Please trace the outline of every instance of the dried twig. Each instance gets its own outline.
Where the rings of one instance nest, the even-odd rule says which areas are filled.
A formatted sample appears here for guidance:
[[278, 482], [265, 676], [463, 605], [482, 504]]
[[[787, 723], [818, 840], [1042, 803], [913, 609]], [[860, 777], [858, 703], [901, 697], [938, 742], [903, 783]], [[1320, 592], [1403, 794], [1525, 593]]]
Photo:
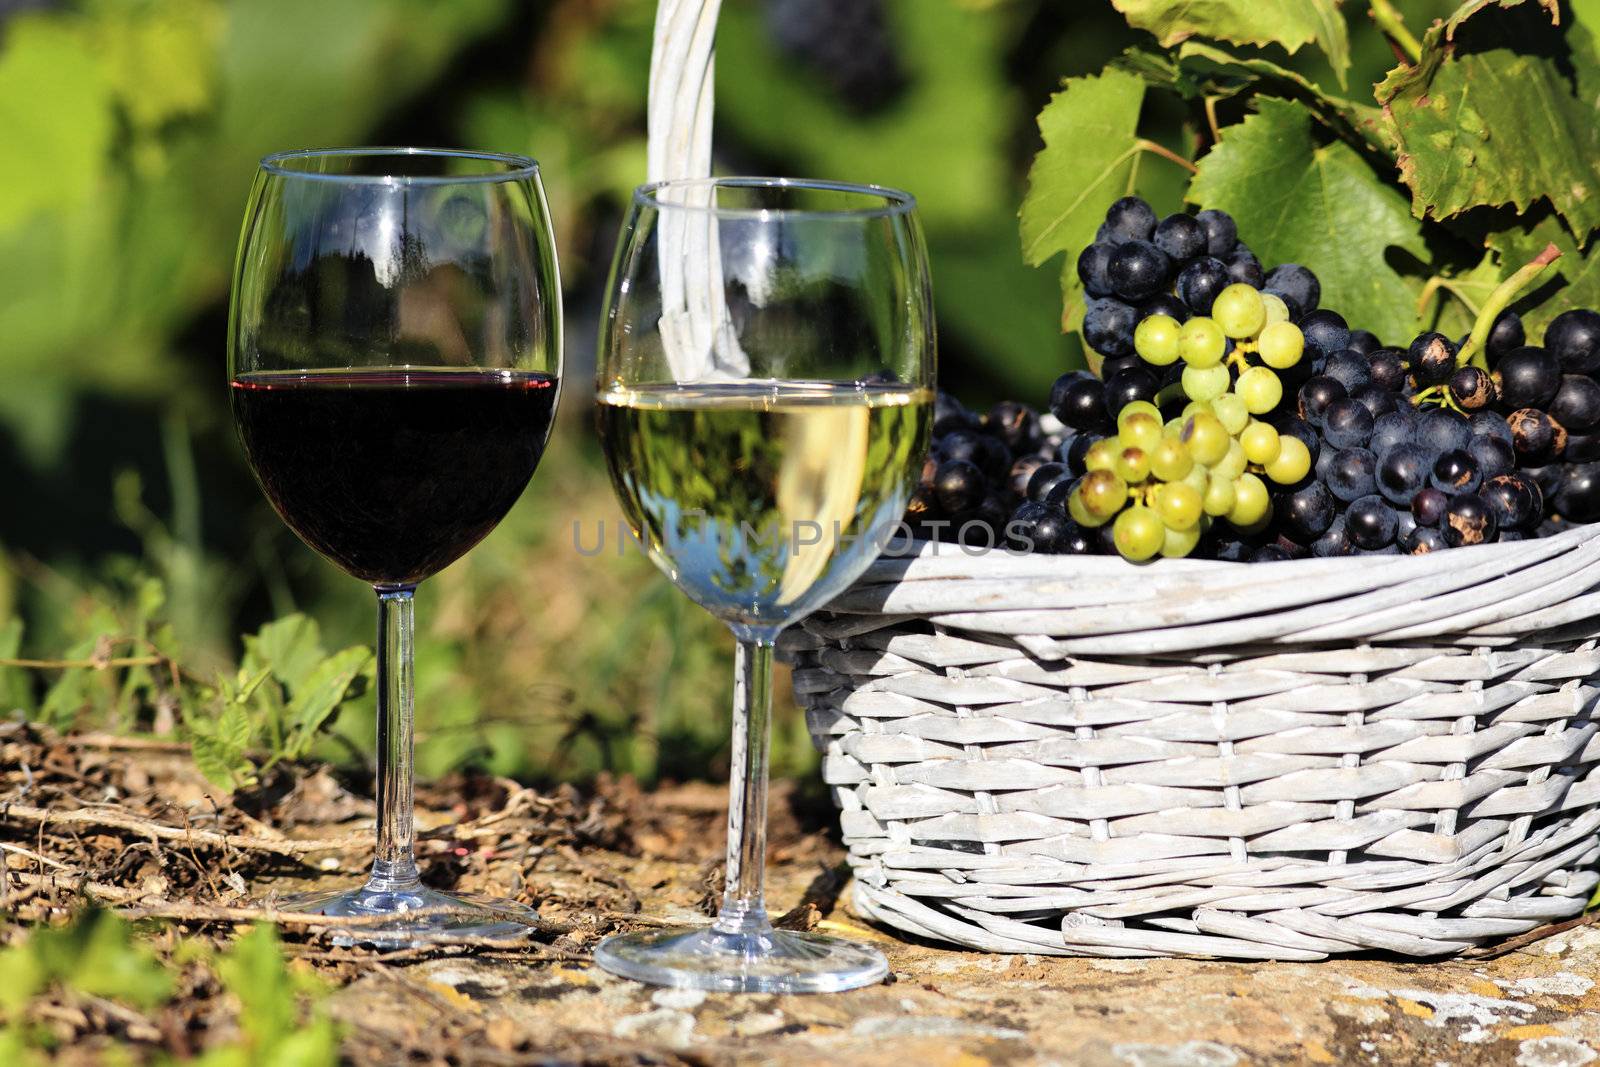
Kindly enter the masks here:
[[12, 803], [0, 803], [0, 820], [25, 820], [54, 825], [88, 825], [119, 828], [157, 839], [274, 853], [279, 855], [298, 856], [313, 852], [358, 850], [370, 846], [371, 841], [358, 836], [321, 840], [274, 839], [255, 836], [230, 834], [200, 829], [168, 826], [141, 818], [119, 809], [80, 809], [68, 811], [54, 811]]

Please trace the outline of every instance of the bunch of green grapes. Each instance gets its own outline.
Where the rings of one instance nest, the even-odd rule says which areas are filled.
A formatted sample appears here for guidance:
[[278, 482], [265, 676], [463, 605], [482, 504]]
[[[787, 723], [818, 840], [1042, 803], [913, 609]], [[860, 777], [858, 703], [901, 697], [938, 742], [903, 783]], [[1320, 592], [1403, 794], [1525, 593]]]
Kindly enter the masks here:
[[[1245, 535], [1263, 529], [1272, 517], [1270, 485], [1289, 486], [1304, 480], [1312, 466], [1311, 451], [1299, 437], [1281, 433], [1268, 421], [1283, 403], [1284, 386], [1277, 372], [1296, 366], [1304, 355], [1304, 338], [1281, 298], [1240, 282], [1219, 292], [1209, 316], [1196, 316], [1182, 323], [1164, 313], [1147, 316], [1135, 330], [1135, 350], [1143, 361], [1159, 369], [1183, 363], [1180, 378], [1151, 401], [1134, 400], [1115, 413], [1117, 433], [1094, 443], [1085, 456], [1086, 472], [1068, 495], [1069, 516], [1083, 527], [1099, 527], [1112, 522], [1112, 540], [1120, 554], [1131, 561], [1187, 556], [1215, 521], [1224, 521]], [[1187, 399], [1185, 407], [1165, 420], [1161, 411]]]

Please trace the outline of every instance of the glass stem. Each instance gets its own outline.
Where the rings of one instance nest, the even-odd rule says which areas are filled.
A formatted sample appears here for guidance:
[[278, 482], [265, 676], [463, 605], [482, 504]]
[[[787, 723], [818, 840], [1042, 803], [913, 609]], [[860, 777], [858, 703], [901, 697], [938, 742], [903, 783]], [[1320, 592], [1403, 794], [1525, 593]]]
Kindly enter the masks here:
[[715, 928], [729, 934], [752, 934], [769, 928], [764, 899], [764, 877], [770, 744], [773, 657], [776, 631], [744, 632], [736, 629], [737, 647], [732, 722], [732, 753], [725, 892]]
[[367, 889], [376, 892], [401, 892], [421, 886], [414, 857], [413, 762], [413, 586], [378, 589], [377, 684], [377, 837], [375, 858]]

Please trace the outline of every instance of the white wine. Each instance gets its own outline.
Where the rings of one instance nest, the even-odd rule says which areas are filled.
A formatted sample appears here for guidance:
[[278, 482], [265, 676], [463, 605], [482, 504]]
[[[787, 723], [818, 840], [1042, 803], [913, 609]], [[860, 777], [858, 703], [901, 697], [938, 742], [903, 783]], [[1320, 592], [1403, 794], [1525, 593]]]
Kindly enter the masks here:
[[600, 431], [611, 474], [630, 525], [654, 561], [695, 601], [735, 627], [772, 628], [805, 616], [844, 590], [880, 550], [904, 511], [929, 440], [932, 391], [894, 383], [746, 380], [737, 382], [614, 389], [598, 397]]

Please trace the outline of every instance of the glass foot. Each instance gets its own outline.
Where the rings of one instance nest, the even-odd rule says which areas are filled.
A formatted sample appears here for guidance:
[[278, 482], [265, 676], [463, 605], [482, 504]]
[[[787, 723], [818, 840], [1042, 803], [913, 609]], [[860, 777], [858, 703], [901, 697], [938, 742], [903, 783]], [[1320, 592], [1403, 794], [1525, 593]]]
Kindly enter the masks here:
[[853, 941], [819, 934], [781, 931], [768, 926], [750, 933], [727, 933], [714, 928], [675, 928], [637, 932], [609, 937], [595, 950], [595, 961], [609, 973], [650, 984], [727, 992], [816, 993], [844, 991], [876, 983], [888, 976], [887, 960], [877, 949]]
[[[382, 891], [366, 886], [351, 890], [300, 893], [282, 899], [282, 910], [351, 918], [372, 918], [372, 924], [333, 927], [333, 943], [339, 945], [370, 944], [385, 948], [410, 947], [465, 938], [511, 939], [528, 936], [538, 915], [533, 909], [510, 900], [472, 894], [448, 894], [419, 886], [404, 890]], [[427, 908], [428, 914], [414, 914]]]

